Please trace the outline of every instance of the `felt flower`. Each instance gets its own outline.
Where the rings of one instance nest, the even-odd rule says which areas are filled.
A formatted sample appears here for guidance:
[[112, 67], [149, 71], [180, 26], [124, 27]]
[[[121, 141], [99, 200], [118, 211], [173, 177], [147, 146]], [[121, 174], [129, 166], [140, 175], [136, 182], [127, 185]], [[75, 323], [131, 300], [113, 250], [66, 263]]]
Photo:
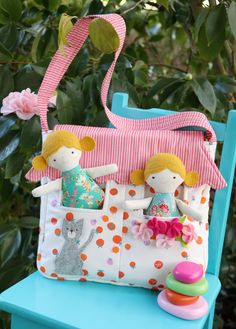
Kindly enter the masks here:
[[159, 238], [156, 240], [156, 246], [159, 247], [165, 248], [167, 249], [173, 246], [174, 240], [173, 238], [168, 238], [167, 236], [163, 236], [165, 237]]
[[13, 113], [15, 113], [20, 119], [27, 120], [31, 119], [35, 114], [37, 115], [39, 114], [39, 110], [37, 104], [37, 95], [28, 88], [27, 89], [20, 92], [11, 92], [8, 96], [3, 99], [2, 105], [1, 112], [3, 115], [7, 115]]
[[180, 236], [182, 228], [183, 228], [183, 224], [180, 223], [178, 219], [179, 218], [174, 218], [170, 223], [170, 225], [167, 230], [166, 234], [168, 238], [174, 238]]
[[146, 223], [143, 223], [139, 224], [135, 224], [132, 228], [132, 232], [134, 235], [136, 239], [142, 240], [145, 244], [149, 244], [150, 242], [150, 238], [152, 237], [153, 233], [153, 231], [147, 227]]
[[153, 219], [148, 220], [147, 224], [148, 228], [150, 228], [153, 232], [154, 236], [157, 236], [159, 234], [166, 234], [168, 227], [169, 229], [170, 223], [166, 221], [163, 221], [159, 220], [155, 217], [151, 218]]
[[168, 213], [169, 209], [168, 205], [164, 204], [160, 204], [159, 207], [164, 213]]
[[197, 237], [197, 234], [196, 234], [194, 226], [191, 224], [187, 224], [189, 225], [184, 225], [182, 229], [182, 240], [186, 243], [190, 243], [194, 238], [196, 241]]

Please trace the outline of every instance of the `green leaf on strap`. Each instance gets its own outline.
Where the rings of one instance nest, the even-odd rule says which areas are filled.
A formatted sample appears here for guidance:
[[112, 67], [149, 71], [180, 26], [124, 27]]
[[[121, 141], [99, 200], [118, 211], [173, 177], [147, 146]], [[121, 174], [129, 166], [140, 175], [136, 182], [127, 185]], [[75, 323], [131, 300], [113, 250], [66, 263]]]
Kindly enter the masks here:
[[70, 32], [73, 26], [72, 22], [70, 21], [74, 18], [76, 18], [76, 16], [70, 16], [65, 13], [64, 12], [61, 16], [59, 24], [58, 33], [58, 46], [63, 55], [65, 55], [64, 46], [67, 45], [68, 45], [67, 38], [68, 33]]
[[105, 54], [113, 53], [114, 52], [118, 49], [119, 45], [119, 38], [117, 33], [113, 27], [112, 24], [103, 19], [99, 18], [97, 18], [92, 21], [89, 26], [89, 34], [92, 41], [95, 47]]

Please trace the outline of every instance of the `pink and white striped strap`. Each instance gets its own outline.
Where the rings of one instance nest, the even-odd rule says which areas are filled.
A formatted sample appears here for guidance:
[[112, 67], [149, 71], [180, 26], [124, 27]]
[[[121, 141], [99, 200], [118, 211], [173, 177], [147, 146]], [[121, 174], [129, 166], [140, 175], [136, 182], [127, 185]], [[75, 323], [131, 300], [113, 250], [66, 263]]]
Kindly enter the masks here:
[[186, 127], [197, 127], [205, 131], [206, 131], [207, 140], [216, 141], [215, 133], [204, 114], [197, 112], [184, 112], [162, 117], [147, 119], [130, 119], [116, 115], [109, 110], [106, 104], [108, 91], [115, 65], [124, 43], [126, 30], [125, 22], [122, 17], [117, 14], [108, 14], [104, 15], [97, 15], [85, 17], [77, 21], [68, 35], [68, 46], [65, 46], [65, 57], [58, 49], [55, 54], [46, 72], [38, 93], [38, 104], [40, 112], [41, 125], [43, 133], [48, 131], [47, 112], [47, 105], [50, 97], [57, 87], [59, 83], [72, 61], [83, 45], [88, 35], [88, 28], [91, 21], [96, 18], [102, 18], [112, 24], [118, 35], [120, 42], [119, 47], [115, 53], [113, 61], [105, 76], [101, 89], [101, 101], [107, 116], [111, 123], [118, 129], [139, 130], [174, 130]]

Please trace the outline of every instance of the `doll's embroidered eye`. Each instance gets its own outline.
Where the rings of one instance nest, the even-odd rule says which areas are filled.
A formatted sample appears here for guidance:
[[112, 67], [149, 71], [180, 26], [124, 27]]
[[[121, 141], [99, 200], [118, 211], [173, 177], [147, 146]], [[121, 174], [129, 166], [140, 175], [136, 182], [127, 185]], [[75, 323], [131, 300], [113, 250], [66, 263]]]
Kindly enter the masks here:
[[152, 179], [155, 179], [155, 176], [153, 176]]
[[54, 162], [56, 162], [56, 159], [53, 159]]
[[73, 154], [74, 154], [74, 151], [70, 152]]
[[176, 179], [175, 175], [173, 178], [174, 179]]

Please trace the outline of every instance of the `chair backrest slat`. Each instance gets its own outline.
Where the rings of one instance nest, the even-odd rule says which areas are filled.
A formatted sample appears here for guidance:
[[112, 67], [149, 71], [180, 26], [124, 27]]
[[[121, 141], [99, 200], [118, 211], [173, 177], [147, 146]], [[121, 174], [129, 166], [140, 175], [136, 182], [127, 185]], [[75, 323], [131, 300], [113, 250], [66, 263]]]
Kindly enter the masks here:
[[[213, 206], [210, 223], [209, 238], [209, 253], [208, 272], [218, 276], [220, 265], [223, 246], [228, 214], [233, 182], [235, 169], [236, 157], [236, 110], [232, 110], [229, 112], [227, 124], [211, 121], [210, 123], [215, 131], [217, 137], [217, 141], [223, 142], [223, 147], [220, 165], [220, 170], [228, 185], [223, 190], [216, 191]], [[120, 93], [116, 93], [113, 95], [112, 106], [112, 112], [121, 116], [134, 119], [144, 119], [173, 114], [176, 112], [171, 110], [151, 108], [147, 110], [131, 107], [128, 106], [128, 94]]]

